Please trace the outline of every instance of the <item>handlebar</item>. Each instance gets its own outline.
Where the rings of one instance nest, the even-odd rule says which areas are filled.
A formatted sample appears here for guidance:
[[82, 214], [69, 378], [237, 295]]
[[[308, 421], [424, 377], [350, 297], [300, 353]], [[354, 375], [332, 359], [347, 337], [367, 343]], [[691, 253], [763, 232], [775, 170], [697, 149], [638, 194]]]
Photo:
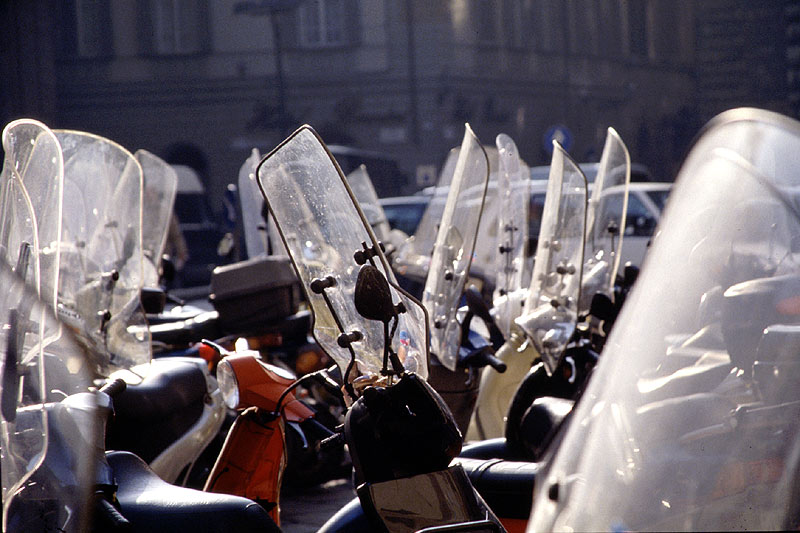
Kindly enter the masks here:
[[496, 357], [491, 349], [486, 349], [490, 347], [484, 347], [484, 348], [471, 352], [459, 361], [459, 366], [467, 368], [481, 368], [485, 366], [490, 366], [500, 373], [507, 371], [507, 365], [503, 361]]
[[95, 525], [100, 528], [97, 530], [116, 531], [125, 532], [132, 531], [132, 525], [102, 494], [96, 500], [96, 509], [95, 520], [100, 523]]
[[117, 378], [107, 383], [100, 388], [100, 392], [106, 393], [109, 397], [113, 398], [119, 394], [125, 391], [127, 387], [127, 383], [121, 378]]

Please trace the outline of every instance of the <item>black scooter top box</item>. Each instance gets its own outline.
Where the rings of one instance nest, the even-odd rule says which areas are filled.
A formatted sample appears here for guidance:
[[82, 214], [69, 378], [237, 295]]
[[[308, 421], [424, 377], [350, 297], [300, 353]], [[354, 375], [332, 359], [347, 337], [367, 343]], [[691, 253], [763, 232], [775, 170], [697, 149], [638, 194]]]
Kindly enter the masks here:
[[300, 283], [288, 256], [260, 256], [243, 261], [215, 268], [212, 274], [209, 298], [218, 314], [222, 326], [228, 330], [241, 331], [260, 326], [273, 324], [296, 313], [302, 298]]

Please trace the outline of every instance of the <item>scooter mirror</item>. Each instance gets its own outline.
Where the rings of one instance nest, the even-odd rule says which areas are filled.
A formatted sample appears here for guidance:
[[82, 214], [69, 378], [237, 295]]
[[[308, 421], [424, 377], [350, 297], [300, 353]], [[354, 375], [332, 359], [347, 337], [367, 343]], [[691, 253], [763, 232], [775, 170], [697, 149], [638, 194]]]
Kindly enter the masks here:
[[360, 268], [355, 286], [354, 297], [355, 307], [359, 314], [365, 318], [387, 323], [393, 318], [397, 316], [397, 311], [394, 306], [389, 285], [384, 275], [374, 265], [366, 264]]
[[616, 314], [616, 310], [612, 301], [608, 296], [602, 293], [595, 293], [592, 298], [590, 308], [590, 314], [595, 317], [601, 320], [608, 320], [613, 318]]

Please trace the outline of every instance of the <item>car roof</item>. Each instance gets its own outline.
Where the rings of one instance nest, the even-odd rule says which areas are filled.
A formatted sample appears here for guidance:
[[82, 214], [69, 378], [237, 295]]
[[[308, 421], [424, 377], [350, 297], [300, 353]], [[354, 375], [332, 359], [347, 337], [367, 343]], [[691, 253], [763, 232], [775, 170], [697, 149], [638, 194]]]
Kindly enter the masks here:
[[382, 206], [391, 205], [400, 205], [423, 204], [427, 204], [431, 197], [427, 195], [416, 195], [414, 196], [408, 196], [390, 197], [380, 198], [379, 202]]
[[[650, 182], [651, 177], [649, 170], [645, 165], [638, 163], [631, 163], [631, 183]], [[585, 174], [588, 183], [592, 183], [596, 176], [599, 166], [599, 162], [591, 163], [579, 163], [578, 166]], [[546, 181], [549, 176], [550, 165], [530, 167], [532, 181]]]

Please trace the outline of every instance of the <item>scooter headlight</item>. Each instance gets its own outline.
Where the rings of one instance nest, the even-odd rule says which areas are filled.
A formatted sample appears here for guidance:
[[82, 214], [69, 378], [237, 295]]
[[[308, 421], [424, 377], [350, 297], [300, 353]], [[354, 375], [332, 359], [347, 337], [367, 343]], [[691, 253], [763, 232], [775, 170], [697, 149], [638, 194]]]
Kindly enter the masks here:
[[227, 406], [232, 409], [236, 409], [240, 404], [239, 384], [231, 364], [226, 359], [222, 359], [217, 366], [217, 377], [218, 385], [224, 401]]

